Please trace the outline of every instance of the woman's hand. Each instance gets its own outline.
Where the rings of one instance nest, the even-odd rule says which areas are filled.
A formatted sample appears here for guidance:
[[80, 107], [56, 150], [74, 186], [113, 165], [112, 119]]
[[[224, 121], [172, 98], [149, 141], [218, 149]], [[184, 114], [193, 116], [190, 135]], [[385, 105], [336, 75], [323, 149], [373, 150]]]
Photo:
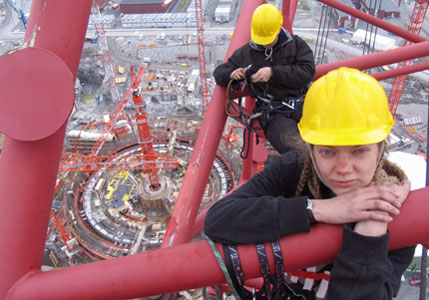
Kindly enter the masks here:
[[[387, 232], [387, 224], [389, 223], [379, 221], [367, 220], [357, 222], [355, 226], [354, 231], [362, 235], [369, 236], [381, 236]], [[410, 189], [410, 183], [411, 182], [407, 181], [401, 186], [393, 184], [389, 184], [386, 186], [392, 187], [399, 194], [398, 199], [402, 204], [407, 197]], [[385, 212], [379, 212], [385, 214]]]
[[360, 188], [354, 190], [329, 199], [313, 200], [313, 213], [317, 221], [332, 224], [343, 224], [353, 222], [366, 221], [370, 220], [387, 223], [392, 221], [391, 215], [398, 215], [400, 207], [407, 197], [410, 189], [410, 182], [408, 180], [401, 186], [393, 184], [378, 185], [372, 184], [366, 187]]

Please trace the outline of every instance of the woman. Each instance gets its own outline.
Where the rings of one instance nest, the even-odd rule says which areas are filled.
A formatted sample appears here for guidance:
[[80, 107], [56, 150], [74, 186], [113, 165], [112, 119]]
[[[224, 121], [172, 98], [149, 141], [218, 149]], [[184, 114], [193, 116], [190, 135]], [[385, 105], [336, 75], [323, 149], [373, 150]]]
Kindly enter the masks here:
[[372, 77], [355, 69], [341, 68], [330, 72], [313, 83], [305, 98], [302, 118], [298, 126], [302, 138], [307, 144], [307, 151], [286, 153], [230, 195], [215, 203], [206, 216], [204, 233], [215, 241], [227, 244], [253, 244], [277, 240], [284, 236], [310, 231], [311, 226], [317, 223], [344, 224], [342, 248], [332, 265], [315, 267], [311, 270], [330, 274], [329, 285], [320, 280], [308, 284], [305, 279], [289, 278], [287, 282], [291, 289], [304, 296], [290, 299], [371, 300], [392, 299], [398, 292], [402, 274], [411, 261], [414, 253], [414, 246], [388, 252], [389, 233], [386, 227], [399, 212], [409, 192], [410, 183], [401, 169], [384, 158], [386, 139], [394, 123], [388, 108], [387, 98], [382, 86]]

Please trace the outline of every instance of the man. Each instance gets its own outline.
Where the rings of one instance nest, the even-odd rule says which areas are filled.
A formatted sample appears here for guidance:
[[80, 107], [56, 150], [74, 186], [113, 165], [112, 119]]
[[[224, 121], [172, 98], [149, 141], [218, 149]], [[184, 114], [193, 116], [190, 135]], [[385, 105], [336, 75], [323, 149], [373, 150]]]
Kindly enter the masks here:
[[282, 27], [283, 17], [277, 7], [271, 4], [262, 4], [253, 12], [251, 27], [251, 41], [234, 52], [228, 61], [218, 66], [213, 73], [217, 84], [226, 87], [231, 80], [238, 81], [247, 79], [250, 95], [256, 99], [256, 109], [263, 112], [260, 121], [266, 137], [274, 148], [280, 153], [286, 152], [292, 148], [299, 148], [302, 144], [296, 125], [300, 118], [300, 112], [302, 105], [302, 98], [315, 72], [315, 65], [312, 50], [300, 37], [291, 34]]

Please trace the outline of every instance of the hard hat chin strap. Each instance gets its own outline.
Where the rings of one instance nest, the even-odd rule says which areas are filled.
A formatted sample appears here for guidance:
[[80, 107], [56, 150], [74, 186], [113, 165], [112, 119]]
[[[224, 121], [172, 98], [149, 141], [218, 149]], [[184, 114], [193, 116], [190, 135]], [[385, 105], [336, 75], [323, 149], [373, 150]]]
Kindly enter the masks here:
[[[313, 154], [314, 145], [307, 143], [306, 144], [307, 150], [310, 156], [314, 170], [315, 170], [318, 177], [321, 182], [327, 187], [329, 187], [324, 180], [320, 172], [317, 164]], [[377, 165], [373, 177], [376, 174], [379, 167], [384, 154], [386, 142], [382, 141], [383, 142], [380, 142], [378, 159], [377, 160]]]
[[306, 143], [307, 150], [310, 156], [314, 170], [315, 170], [317, 175], [319, 179], [324, 185], [328, 187], [328, 186], [321, 175], [317, 164], [313, 154], [313, 150], [314, 148], [312, 144]]

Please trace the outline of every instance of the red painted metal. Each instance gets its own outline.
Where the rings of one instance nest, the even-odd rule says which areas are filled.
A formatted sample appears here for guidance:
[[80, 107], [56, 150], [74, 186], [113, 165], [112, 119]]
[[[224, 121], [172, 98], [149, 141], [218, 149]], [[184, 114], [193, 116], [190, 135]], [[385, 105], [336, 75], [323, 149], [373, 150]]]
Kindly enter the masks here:
[[347, 5], [338, 1], [332, 0], [319, 0], [317, 1], [330, 6], [344, 12], [378, 27], [386, 30], [412, 42], [417, 43], [426, 41], [427, 39], [387, 22]]
[[344, 66], [364, 70], [372, 68], [391, 64], [420, 57], [429, 56], [429, 41], [425, 41], [420, 43], [386, 51], [370, 54], [363, 57], [355, 57], [348, 59], [327, 64], [318, 66], [316, 69], [316, 73], [312, 80], [315, 80], [325, 74], [331, 70]]
[[[56, 299], [122, 299], [151, 296], [222, 283], [224, 279], [206, 242], [192, 243], [122, 258], [40, 273], [41, 261], [61, 151], [62, 149], [67, 118], [60, 114], [50, 116], [50, 130], [41, 129], [30, 134], [9, 129], [10, 135], [6, 134], [0, 159], [0, 234], [2, 247], [0, 247], [0, 299]], [[18, 50], [26, 59], [19, 63], [34, 66], [29, 60], [30, 51], [39, 51], [41, 60], [59, 70], [59, 84], [66, 90], [76, 77], [92, 0], [59, 1], [33, 0], [25, 41], [37, 50]], [[225, 99], [225, 89], [216, 87], [182, 186], [163, 247], [186, 243], [196, 230], [195, 219], [226, 119], [224, 111]], [[291, 270], [331, 261], [340, 248], [341, 227], [320, 224], [314, 227], [311, 233], [296, 235], [282, 239], [287, 269]], [[418, 243], [428, 244], [427, 238], [429, 225], [427, 201], [429, 190], [423, 189], [411, 193], [400, 214], [390, 226], [392, 249]], [[364, 69], [428, 55], [429, 42], [406, 31], [377, 19], [364, 14], [362, 18], [409, 40], [422, 43], [394, 50], [318, 67], [315, 79], [333, 68], [345, 65]], [[262, 1], [247, 0], [244, 4], [226, 58], [236, 49], [248, 41], [251, 13]], [[260, 276], [258, 260], [253, 246], [243, 246], [239, 248], [246, 277], [251, 278]], [[67, 107], [74, 100], [62, 94], [55, 98]], [[34, 83], [20, 80], [19, 89], [34, 89]], [[58, 58], [65, 63], [70, 75], [68, 80]], [[324, 3], [339, 6], [339, 1], [320, 0]], [[0, 106], [9, 100], [0, 95]], [[324, 244], [323, 250], [313, 245]], [[198, 227], [202, 224], [200, 216], [197, 220]], [[0, 83], [1, 90], [9, 88]], [[24, 112], [28, 113], [29, 107], [25, 107]], [[31, 74], [37, 70], [26, 70]], [[352, 11], [351, 15], [360, 13]]]
[[294, 19], [298, 2], [298, 0], [285, 0], [283, 1], [282, 2], [282, 13], [284, 18], [283, 27], [287, 30], [292, 34], [293, 34], [293, 30], [292, 26]]
[[[421, 62], [423, 63], [413, 64], [414, 65], [404, 67], [400, 69], [394, 69], [386, 71], [375, 73], [370, 75], [372, 76], [378, 80], [383, 80], [406, 74], [410, 74], [420, 72], [429, 69], [429, 62]], [[429, 78], [426, 79], [429, 80]]]
[[[0, 256], [0, 299], [4, 299], [9, 289], [21, 278], [33, 270], [40, 270], [41, 266], [50, 212], [57, 176], [59, 161], [63, 144], [68, 114], [67, 108], [73, 106], [74, 96], [73, 89], [79, 63], [88, 20], [91, 0], [60, 1], [34, 0], [25, 37], [26, 49], [17, 51], [24, 59], [8, 70], [9, 76], [22, 76], [13, 86], [21, 92], [13, 95], [15, 99], [5, 99], [2, 92], [0, 96], [0, 103], [4, 104], [12, 100], [19, 109], [9, 122], [23, 122], [29, 127], [34, 126], [38, 129], [36, 133], [29, 128], [29, 134], [17, 132], [6, 133], [0, 159], [0, 235], [1, 239]], [[38, 64], [29, 58], [36, 52], [56, 76], [48, 90], [44, 84], [42, 89], [36, 86], [38, 82], [42, 83], [53, 75], [46, 70], [42, 73], [35, 69], [25, 69], [25, 66], [34, 67]], [[38, 111], [51, 106], [56, 107], [57, 103], [64, 106], [64, 112], [61, 107], [57, 113], [53, 113], [46, 119], [37, 120], [32, 125], [21, 117], [42, 114]], [[4, 55], [2, 59], [2, 64], [6, 62], [13, 55]], [[2, 80], [0, 90], [9, 90]], [[43, 122], [47, 122], [49, 130], [42, 129]], [[28, 103], [28, 106], [22, 106], [17, 102]], [[36, 107], [29, 103], [30, 99], [35, 102]], [[50, 89], [58, 93], [57, 86], [61, 93], [53, 94]], [[50, 98], [43, 101], [43, 95]]]
[[[173, 211], [163, 243], [162, 247], [167, 247], [188, 242], [192, 236], [192, 229], [208, 179], [209, 175], [222, 134], [226, 122], [225, 105], [225, 89], [218, 86], [216, 86], [205, 117], [192, 155]], [[241, 12], [231, 41], [225, 57], [228, 57], [238, 48], [249, 41], [250, 37], [250, 26], [251, 16], [255, 8], [264, 2], [263, 1], [247, 0]]]
[[94, 21], [94, 25], [98, 39], [98, 44], [100, 48], [102, 55], [105, 69], [106, 73], [105, 76], [106, 76], [113, 102], [116, 105], [121, 100], [118, 88], [116, 84], [115, 77], [115, 65], [109, 50], [102, 17], [100, 10], [100, 5], [98, 0], [93, 0], [93, 4], [91, 10], [92, 16]]
[[[54, 133], [64, 124], [73, 108], [73, 101], [58, 101], [58, 96], [62, 95], [67, 99], [73, 99], [74, 95], [72, 74], [62, 60], [53, 53], [44, 49], [31, 47], [9, 53], [0, 58], [0, 69], [10, 71], [0, 73], [0, 82], [2, 93], [2, 100], [0, 104], [0, 129], [5, 135], [20, 141], [33, 141], [42, 139]], [[53, 86], [53, 82], [58, 83]]]
[[143, 154], [135, 155], [118, 155], [90, 156], [67, 152], [63, 152], [61, 158], [59, 171], [64, 172], [93, 172], [101, 170], [105, 171], [114, 170], [143, 170], [148, 171], [151, 166], [154, 170], [167, 169], [175, 169], [178, 165], [177, 159], [172, 159], [169, 155], [157, 153], [157, 160], [150, 160], [147, 155]]
[[[150, 296], [225, 283], [225, 280], [213, 254], [206, 241], [198, 241], [121, 258], [34, 274], [25, 278], [15, 286], [5, 300], [77, 300], [98, 300], [125, 299]], [[318, 224], [312, 228], [311, 232], [282, 238], [281, 243], [286, 271], [327, 263], [332, 261], [341, 248], [342, 232], [342, 226], [336, 225]], [[393, 222], [388, 226], [391, 233], [389, 249], [394, 249], [412, 245], [429, 240], [429, 208], [427, 201], [429, 194], [429, 188], [412, 191], [401, 209], [401, 214], [395, 217]], [[238, 246], [238, 248], [246, 279], [261, 277], [259, 263], [254, 245]], [[267, 251], [271, 270], [275, 270], [271, 251]], [[324, 245], [316, 248], [315, 245]]]
[[144, 165], [143, 173], [148, 175], [151, 189], [157, 190], [161, 187], [158, 179], [158, 171], [164, 166], [177, 168], [178, 164], [177, 159], [171, 158], [167, 155], [162, 156], [155, 152], [153, 145], [153, 138], [151, 134], [149, 125], [144, 107], [143, 99], [138, 89], [139, 82], [145, 70], [141, 68], [137, 77], [133, 84], [134, 91], [133, 94], [133, 101], [136, 114], [136, 124], [139, 136], [138, 142], [142, 150], [143, 156], [146, 161]]
[[202, 0], [194, 0], [195, 6], [196, 20], [197, 34], [197, 38], [199, 61], [199, 71], [200, 83], [202, 102], [202, 111], [203, 117], [207, 110], [208, 103], [209, 97], [209, 90], [207, 80], [206, 63], [205, 50], [204, 31], [204, 27], [203, 22], [204, 24], [202, 9], [203, 11], [202, 4]]
[[[414, 8], [410, 20], [408, 31], [412, 32], [419, 35], [422, 29], [422, 27], [428, 8], [429, 4], [427, 0], [416, 0]], [[394, 79], [391, 90], [389, 96], [389, 105], [390, 111], [394, 117], [395, 116], [401, 97], [403, 91], [405, 87], [405, 82], [408, 76], [404, 75], [405, 76], [399, 76]], [[406, 61], [403, 61], [398, 64], [397, 68], [400, 69], [404, 67], [409, 66], [413, 63], [410, 59]], [[411, 43], [405, 39], [403, 46], [409, 45]]]

